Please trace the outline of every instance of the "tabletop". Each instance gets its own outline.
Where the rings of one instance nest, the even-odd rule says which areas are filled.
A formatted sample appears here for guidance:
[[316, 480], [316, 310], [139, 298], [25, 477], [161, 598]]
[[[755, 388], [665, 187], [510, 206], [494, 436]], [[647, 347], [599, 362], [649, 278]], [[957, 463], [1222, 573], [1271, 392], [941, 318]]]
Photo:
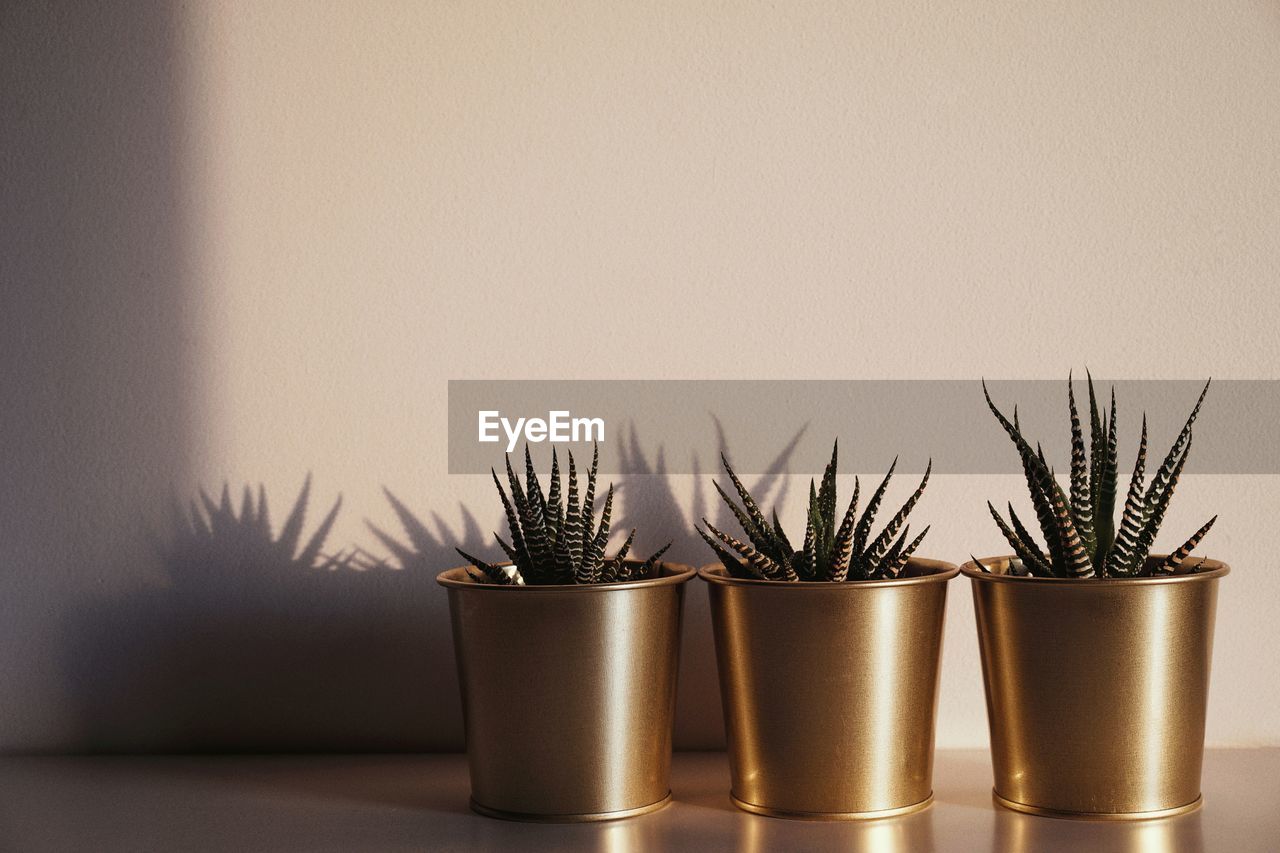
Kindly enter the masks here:
[[647, 816], [598, 824], [523, 824], [482, 817], [469, 811], [466, 761], [463, 755], [28, 757], [0, 758], [0, 850], [7, 851], [303, 851], [607, 851], [611, 853], [664, 850], [819, 851], [1056, 851], [1225, 851], [1243, 853], [1280, 851], [1280, 749], [1208, 750], [1203, 779], [1205, 806], [1190, 814], [1161, 820], [1113, 823], [1053, 819], [1014, 813], [992, 805], [990, 762], [985, 751], [939, 751], [935, 766], [935, 803], [923, 812], [899, 818], [850, 822], [795, 821], [745, 814], [728, 802], [728, 764], [724, 753], [677, 753], [672, 764], [673, 805]]

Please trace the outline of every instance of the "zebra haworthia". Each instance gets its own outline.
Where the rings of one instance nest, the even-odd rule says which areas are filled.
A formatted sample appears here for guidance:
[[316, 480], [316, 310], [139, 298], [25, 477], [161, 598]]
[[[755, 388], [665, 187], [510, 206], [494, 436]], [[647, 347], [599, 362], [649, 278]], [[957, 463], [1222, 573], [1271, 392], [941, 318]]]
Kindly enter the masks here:
[[510, 544], [495, 533], [498, 544], [511, 562], [510, 566], [495, 565], [455, 548], [470, 565], [467, 572], [475, 582], [499, 585], [592, 584], [622, 582], [650, 577], [669, 544], [642, 562], [626, 560], [637, 533], [633, 528], [618, 552], [611, 559], [606, 553], [612, 518], [613, 486], [609, 486], [597, 526], [595, 522], [594, 502], [599, 456], [597, 446], [587, 478], [585, 494], [580, 504], [578, 472], [572, 453], [568, 453], [567, 497], [562, 489], [561, 470], [554, 448], [548, 490], [543, 493], [527, 444], [525, 450], [525, 482], [522, 486], [507, 456], [506, 467], [510, 496], [495, 470], [491, 472], [502, 502], [510, 537]]
[[786, 582], [841, 582], [899, 577], [928, 532], [928, 528], [912, 539], [905, 521], [926, 488], [931, 463], [918, 487], [874, 540], [869, 533], [896, 466], [896, 459], [863, 511], [858, 513], [860, 485], [855, 477], [855, 489], [847, 510], [838, 516], [836, 496], [837, 443], [819, 485], [811, 480], [805, 533], [801, 550], [794, 550], [774, 511], [771, 521], [766, 518], [725, 457], [721, 460], [741, 503], [736, 503], [717, 483], [715, 488], [744, 532], [746, 542], [723, 532], [704, 520], [698, 532], [733, 577]]
[[1012, 422], [997, 408], [984, 382], [983, 389], [989, 408], [1017, 448], [1046, 547], [1042, 551], [1009, 505], [1010, 523], [988, 502], [989, 510], [1001, 532], [1015, 552], [1020, 572], [1039, 577], [1137, 577], [1196, 570], [1186, 560], [1216, 521], [1214, 516], [1168, 558], [1160, 562], [1150, 559], [1151, 549], [1192, 446], [1192, 428], [1211, 383], [1207, 381], [1179, 434], [1148, 485], [1144, 483], [1147, 454], [1147, 422], [1144, 414], [1140, 443], [1118, 529], [1114, 519], [1118, 484], [1116, 397], [1112, 388], [1109, 412], [1101, 412], [1091, 376], [1087, 376], [1091, 427], [1087, 455], [1083, 429], [1076, 405], [1072, 378], [1068, 379], [1068, 403], [1071, 434], [1071, 458], [1069, 491], [1064, 493], [1042, 452], [1032, 446], [1022, 433], [1015, 408]]

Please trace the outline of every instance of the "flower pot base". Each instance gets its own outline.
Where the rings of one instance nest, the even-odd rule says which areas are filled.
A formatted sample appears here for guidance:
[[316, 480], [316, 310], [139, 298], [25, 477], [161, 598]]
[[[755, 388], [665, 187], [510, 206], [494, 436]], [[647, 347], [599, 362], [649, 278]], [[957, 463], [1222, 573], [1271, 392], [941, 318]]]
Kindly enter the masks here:
[[536, 814], [515, 812], [489, 807], [470, 799], [470, 808], [477, 813], [489, 817], [512, 821], [539, 823], [581, 823], [617, 820], [652, 813], [672, 803], [672, 797], [669, 792], [664, 798], [656, 802], [636, 808], [605, 812], [576, 814]]
[[1165, 818], [1188, 813], [1197, 809], [1202, 805], [1203, 798], [1199, 796], [1191, 803], [1166, 809], [1136, 812], [1081, 812], [1062, 810], [1036, 806], [1009, 800], [1001, 796], [993, 789], [992, 795], [996, 804], [1013, 811], [1039, 816], [1066, 819], [1104, 821], [1135, 821]]
[[925, 800], [902, 807], [874, 811], [854, 812], [816, 812], [776, 809], [743, 801], [731, 794], [730, 799], [737, 808], [755, 814], [771, 817], [798, 820], [827, 821], [844, 821], [873, 820], [908, 815], [924, 810], [932, 804], [933, 796], [931, 792]]

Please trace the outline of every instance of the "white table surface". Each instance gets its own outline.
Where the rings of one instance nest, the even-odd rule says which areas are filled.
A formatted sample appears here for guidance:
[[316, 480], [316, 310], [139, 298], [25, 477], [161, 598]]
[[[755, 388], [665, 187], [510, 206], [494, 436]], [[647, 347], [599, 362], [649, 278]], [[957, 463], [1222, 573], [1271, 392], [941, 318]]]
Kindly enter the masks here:
[[881, 821], [814, 823], [753, 816], [734, 809], [727, 799], [727, 763], [723, 753], [679, 753], [674, 758], [672, 785], [676, 803], [657, 813], [624, 821], [582, 825], [530, 825], [484, 818], [469, 812], [465, 758], [459, 755], [200, 757], [15, 757], [0, 759], [0, 851], [374, 851], [389, 850], [646, 851], [663, 850], [824, 851], [1090, 851], [1280, 852], [1280, 749], [1261, 750], [1212, 750], [1206, 754], [1203, 808], [1191, 814], [1163, 820], [1131, 823], [1068, 821], [1017, 814], [992, 806], [988, 754], [980, 751], [941, 751], [935, 766], [935, 805], [920, 814]]

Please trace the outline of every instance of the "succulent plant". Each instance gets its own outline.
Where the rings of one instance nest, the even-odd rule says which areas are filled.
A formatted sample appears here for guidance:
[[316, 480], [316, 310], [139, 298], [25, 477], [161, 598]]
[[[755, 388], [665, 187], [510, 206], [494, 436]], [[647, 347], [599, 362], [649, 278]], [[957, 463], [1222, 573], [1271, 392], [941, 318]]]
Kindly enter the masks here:
[[722, 453], [721, 461], [742, 504], [737, 505], [718, 483], [713, 484], [748, 538], [746, 542], [723, 532], [702, 518], [706, 530], [697, 530], [733, 577], [788, 582], [812, 581], [838, 582], [899, 577], [929, 530], [928, 526], [912, 540], [905, 522], [926, 487], [931, 469], [931, 460], [917, 489], [877, 536], [870, 536], [875, 517], [897, 464], [896, 458], [859, 518], [858, 511], [860, 483], [857, 477], [850, 504], [837, 525], [836, 479], [838, 448], [837, 441], [819, 486], [811, 479], [806, 529], [802, 549], [795, 550], [773, 511], [771, 520], [765, 517]]
[[266, 490], [259, 484], [256, 499], [252, 489], [245, 484], [238, 514], [228, 485], [224, 483], [220, 498], [217, 502], [203, 489], [199, 489], [199, 500], [192, 500], [186, 510], [176, 500], [173, 505], [173, 537], [161, 546], [163, 560], [172, 567], [216, 565], [252, 562], [260, 564], [302, 569], [334, 569], [347, 567], [353, 555], [345, 552], [330, 556], [322, 553], [323, 545], [336, 519], [342, 500], [340, 495], [310, 538], [302, 545], [303, 526], [311, 487], [311, 477], [309, 473], [277, 537], [272, 533]]
[[[1021, 432], [1016, 407], [1011, 422], [994, 404], [984, 382], [983, 389], [989, 407], [1019, 451], [1033, 506], [1047, 547], [1042, 550], [1009, 503], [1007, 522], [989, 501], [990, 514], [1016, 554], [1008, 572], [1039, 577], [1100, 578], [1137, 577], [1197, 570], [1187, 559], [1215, 522], [1215, 515], [1163, 561], [1150, 560], [1150, 553], [1192, 445], [1192, 427], [1210, 386], [1207, 381], [1185, 423], [1149, 484], [1144, 483], [1147, 458], [1147, 421], [1144, 413], [1140, 442], [1118, 529], [1115, 523], [1117, 488], [1117, 411], [1113, 386], [1108, 414], [1100, 412], [1091, 376], [1089, 376], [1090, 437], [1088, 455], [1070, 377], [1068, 391], [1072, 453], [1068, 494], [1062, 490], [1038, 443], [1034, 449]], [[989, 568], [975, 558], [977, 565], [987, 572]]]
[[634, 528], [613, 558], [606, 557], [614, 489], [610, 483], [597, 526], [594, 512], [598, 463], [598, 445], [594, 450], [581, 503], [577, 470], [572, 453], [568, 453], [567, 497], [562, 491], [559, 463], [554, 448], [548, 490], [544, 495], [527, 445], [525, 449], [525, 484], [523, 489], [507, 455], [506, 472], [511, 493], [509, 498], [496, 471], [490, 469], [505, 510], [511, 543], [494, 534], [499, 545], [511, 562], [511, 567], [488, 563], [456, 548], [457, 552], [472, 565], [467, 572], [475, 582], [504, 585], [597, 584], [635, 580], [650, 577], [669, 543], [642, 563], [626, 560], [637, 533]]

